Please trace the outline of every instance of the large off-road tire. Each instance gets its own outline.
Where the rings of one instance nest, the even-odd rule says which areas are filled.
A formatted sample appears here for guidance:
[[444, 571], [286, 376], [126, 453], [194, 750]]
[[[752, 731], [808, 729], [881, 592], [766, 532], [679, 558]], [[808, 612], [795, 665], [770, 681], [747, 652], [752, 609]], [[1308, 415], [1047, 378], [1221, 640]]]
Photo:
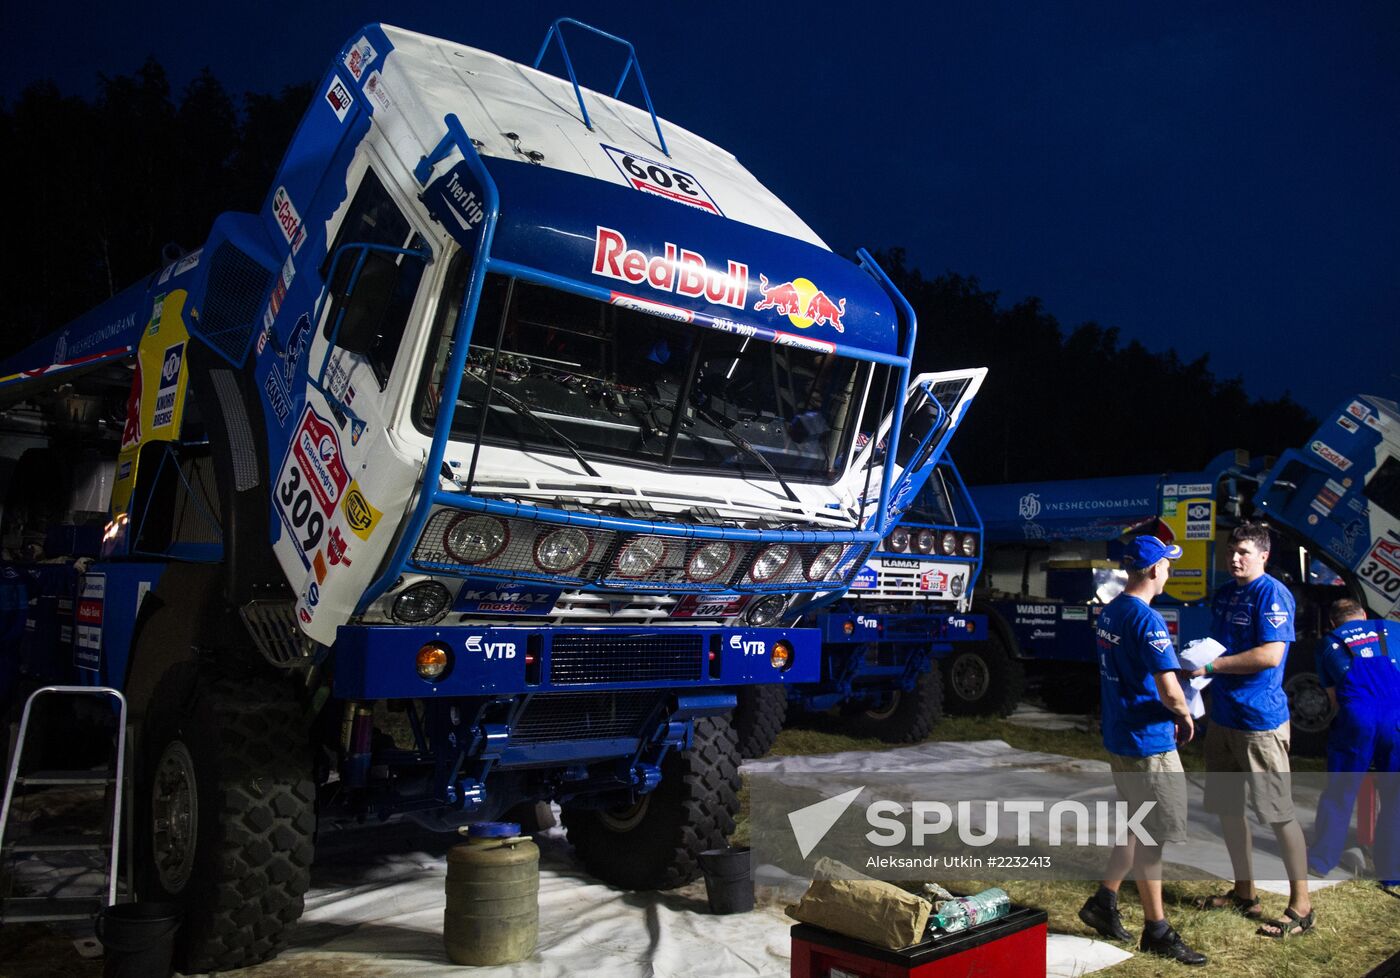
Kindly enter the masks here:
[[745, 759], [760, 758], [767, 754], [785, 724], [788, 706], [787, 688], [780, 685], [743, 686], [737, 690], [737, 705], [730, 715], [740, 756]]
[[1317, 675], [1315, 658], [1321, 639], [1305, 639], [1297, 642], [1288, 653], [1283, 689], [1288, 699], [1290, 718], [1290, 753], [1300, 756], [1323, 756], [1326, 752], [1328, 733], [1335, 712]]
[[1083, 664], [1058, 663], [1050, 665], [1041, 682], [1040, 691], [1048, 709], [1055, 713], [1079, 715], [1097, 713], [1101, 709], [1102, 699], [1099, 671], [1097, 667]]
[[570, 842], [587, 871], [600, 880], [621, 888], [643, 890], [676, 888], [699, 877], [698, 853], [726, 846], [738, 808], [738, 757], [733, 728], [725, 717], [696, 719], [692, 749], [668, 754], [663, 762], [661, 783], [635, 805], [610, 810], [592, 809], [570, 804], [562, 806], [563, 822]]
[[941, 672], [935, 663], [918, 678], [913, 691], [894, 690], [887, 692], [882, 705], [843, 717], [843, 725], [853, 736], [874, 737], [888, 743], [919, 743], [927, 738], [943, 713], [943, 692]]
[[953, 655], [943, 660], [944, 676], [944, 709], [951, 715], [1007, 716], [1013, 711], [1023, 695], [1025, 684], [1025, 666], [1013, 656], [1011, 644], [1000, 628], [992, 621], [987, 642], [960, 645]]
[[215, 678], [200, 674], [192, 662], [172, 666], [158, 684], [141, 729], [136, 802], [137, 893], [140, 899], [175, 902], [184, 916], [177, 938], [175, 966], [182, 972], [222, 971], [255, 964], [276, 955], [303, 909], [303, 897], [310, 880], [315, 822], [311, 756], [304, 716], [288, 684], [266, 678]]

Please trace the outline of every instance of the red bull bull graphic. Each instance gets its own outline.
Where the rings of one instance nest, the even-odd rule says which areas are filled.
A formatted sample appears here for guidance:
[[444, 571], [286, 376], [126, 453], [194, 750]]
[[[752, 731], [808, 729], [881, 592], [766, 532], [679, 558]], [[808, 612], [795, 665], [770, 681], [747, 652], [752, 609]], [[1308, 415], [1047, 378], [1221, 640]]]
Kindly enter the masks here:
[[661, 255], [648, 255], [640, 250], [629, 248], [625, 235], [613, 229], [597, 225], [592, 273], [636, 285], [645, 284], [655, 290], [692, 298], [702, 298], [711, 303], [742, 310], [746, 308], [749, 288], [748, 265], [729, 259], [725, 272], [711, 266], [702, 255], [666, 241]]
[[809, 280], [804, 277], [771, 285], [766, 276], [761, 274], [759, 285], [760, 298], [753, 307], [754, 311], [773, 310], [787, 317], [794, 326], [804, 329], [814, 325], [829, 325], [837, 331], [844, 333], [843, 319], [846, 309], [846, 298], [834, 301]]

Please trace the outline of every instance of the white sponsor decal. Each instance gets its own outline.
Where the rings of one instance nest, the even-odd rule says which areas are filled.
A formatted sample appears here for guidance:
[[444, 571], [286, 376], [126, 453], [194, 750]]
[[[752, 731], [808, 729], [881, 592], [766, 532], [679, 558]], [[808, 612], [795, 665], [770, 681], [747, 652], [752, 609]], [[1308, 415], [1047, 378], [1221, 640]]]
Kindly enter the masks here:
[[1320, 440], [1314, 440], [1311, 444], [1311, 449], [1315, 454], [1342, 471], [1347, 471], [1352, 465], [1351, 460]]
[[362, 36], [344, 57], [343, 62], [345, 66], [355, 80], [360, 81], [368, 66], [373, 63], [378, 54], [366, 38]]

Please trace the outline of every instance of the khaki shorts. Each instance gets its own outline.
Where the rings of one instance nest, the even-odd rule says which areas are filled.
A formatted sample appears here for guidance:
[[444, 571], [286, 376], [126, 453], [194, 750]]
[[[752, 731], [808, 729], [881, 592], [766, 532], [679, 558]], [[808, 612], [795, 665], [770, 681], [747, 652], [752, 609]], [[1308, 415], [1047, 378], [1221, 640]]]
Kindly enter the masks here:
[[1294, 820], [1289, 754], [1290, 744], [1290, 724], [1286, 721], [1280, 726], [1268, 731], [1247, 731], [1211, 724], [1205, 736], [1204, 757], [1208, 773], [1205, 780], [1204, 809], [1218, 815], [1244, 815], [1246, 798], [1259, 821], [1270, 825]]
[[1169, 842], [1182, 842], [1187, 840], [1187, 802], [1186, 779], [1178, 752], [1174, 749], [1163, 753], [1141, 757], [1130, 757], [1109, 753], [1110, 765], [1119, 797], [1128, 804], [1130, 811], [1145, 803], [1156, 802], [1155, 806], [1140, 823], [1159, 845]]

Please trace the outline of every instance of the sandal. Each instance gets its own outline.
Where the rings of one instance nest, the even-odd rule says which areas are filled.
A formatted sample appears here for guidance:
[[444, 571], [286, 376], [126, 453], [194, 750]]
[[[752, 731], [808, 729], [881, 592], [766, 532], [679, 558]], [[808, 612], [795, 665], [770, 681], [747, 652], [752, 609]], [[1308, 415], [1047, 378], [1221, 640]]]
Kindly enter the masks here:
[[1300, 915], [1291, 908], [1286, 908], [1284, 912], [1284, 918], [1266, 922], [1255, 931], [1258, 935], [1277, 940], [1292, 937], [1300, 936], [1313, 928], [1315, 922], [1314, 911], [1310, 910], [1306, 915]]
[[1232, 910], [1244, 918], [1252, 920], [1260, 920], [1263, 916], [1263, 908], [1257, 897], [1247, 898], [1240, 896], [1232, 890], [1226, 893], [1213, 895], [1196, 900], [1194, 904], [1196, 910]]

